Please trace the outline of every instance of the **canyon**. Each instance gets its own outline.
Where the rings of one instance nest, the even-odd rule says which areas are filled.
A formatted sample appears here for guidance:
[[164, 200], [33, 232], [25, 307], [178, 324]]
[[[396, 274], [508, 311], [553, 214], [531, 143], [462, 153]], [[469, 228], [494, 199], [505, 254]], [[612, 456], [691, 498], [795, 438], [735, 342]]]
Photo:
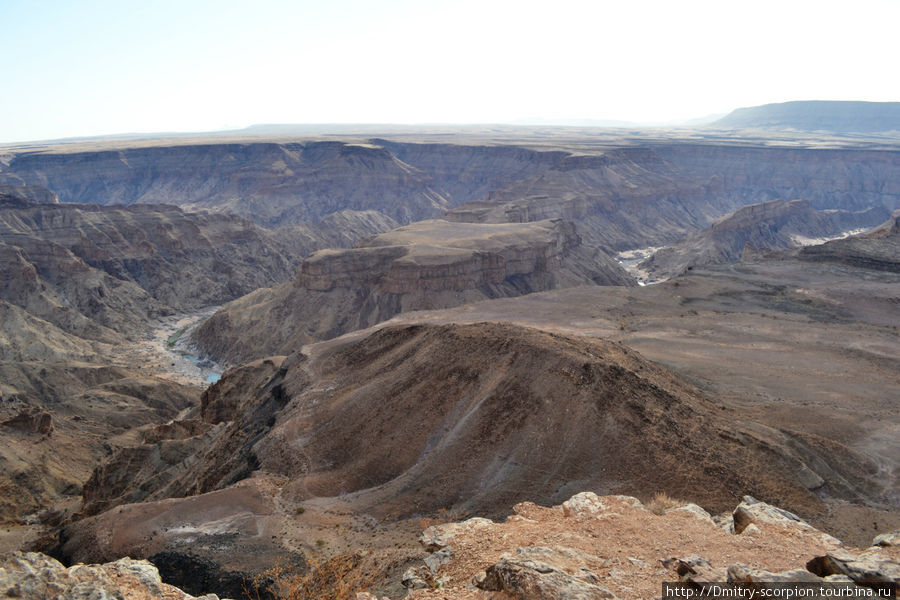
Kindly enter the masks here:
[[[875, 536], [900, 528], [897, 299], [900, 286], [900, 147], [888, 136], [723, 132], [715, 130], [633, 131], [497, 127], [452, 132], [403, 129], [319, 135], [79, 141], [0, 148], [0, 440], [0, 514], [8, 527], [0, 540], [3, 550], [39, 549], [67, 563], [147, 559], [188, 594], [242, 596], [247, 582], [279, 563], [302, 572], [317, 561], [344, 560], [378, 575], [377, 590], [396, 598], [411, 566], [424, 579], [444, 577], [458, 598], [505, 592], [502, 573], [538, 556], [558, 571], [593, 570], [622, 598], [638, 597], [605, 556], [576, 560], [559, 549], [534, 550], [584, 491], [632, 524], [612, 527], [656, 526], [640, 505], [662, 492], [676, 498], [664, 520], [697, 519], [698, 537], [740, 536], [717, 529], [746, 493], [793, 512], [816, 528], [816, 554], [835, 552], [832, 535], [863, 550]], [[461, 521], [471, 515], [486, 529], [458, 537], [451, 561], [425, 570], [416, 540], [426, 520]], [[165, 352], [177, 347], [229, 367], [213, 384], [176, 377]], [[765, 548], [791, 543], [752, 533], [741, 559], [770, 570], [802, 564], [764, 560]], [[506, 519], [529, 531], [514, 545], [497, 544], [476, 558], [479, 535], [491, 540]], [[641, 286], [615, 257], [658, 248], [638, 267], [660, 282]], [[633, 561], [635, 589], [659, 581]], [[636, 559], [647, 564], [674, 558], [647, 552]], [[188, 316], [211, 315], [192, 330]], [[590, 523], [578, 535], [599, 535]], [[465, 587], [477, 575], [479, 592]]]
[[322, 250], [303, 259], [293, 282], [258, 291], [226, 305], [192, 333], [192, 340], [201, 351], [219, 361], [233, 364], [276, 354], [286, 354], [313, 340], [326, 339], [379, 323], [401, 312], [448, 307], [489, 298], [517, 296], [543, 290], [587, 284], [633, 286], [635, 281], [601, 250], [591, 250], [582, 244], [571, 223], [558, 220], [511, 224], [469, 224], [430, 219], [374, 236], [350, 250]]
[[696, 266], [740, 261], [744, 253], [812, 245], [818, 240], [840, 237], [852, 231], [860, 232], [882, 224], [892, 215], [885, 207], [878, 207], [856, 212], [840, 210], [816, 211], [806, 200], [773, 201], [745, 206], [714, 222], [708, 229], [691, 235], [657, 252], [638, 266], [655, 279], [667, 278]]

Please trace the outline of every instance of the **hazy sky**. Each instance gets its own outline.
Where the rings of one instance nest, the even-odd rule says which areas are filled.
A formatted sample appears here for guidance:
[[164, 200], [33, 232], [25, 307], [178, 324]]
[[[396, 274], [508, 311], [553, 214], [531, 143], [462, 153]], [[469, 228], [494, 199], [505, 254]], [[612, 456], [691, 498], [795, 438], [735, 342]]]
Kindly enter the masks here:
[[809, 1], [803, 0], [668, 0], [522, 1], [469, 0], [189, 1], [0, 0], [0, 142], [128, 132], [215, 130], [259, 123], [502, 123], [530, 117], [662, 121], [687, 119], [763, 103], [809, 99], [899, 101], [900, 0]]

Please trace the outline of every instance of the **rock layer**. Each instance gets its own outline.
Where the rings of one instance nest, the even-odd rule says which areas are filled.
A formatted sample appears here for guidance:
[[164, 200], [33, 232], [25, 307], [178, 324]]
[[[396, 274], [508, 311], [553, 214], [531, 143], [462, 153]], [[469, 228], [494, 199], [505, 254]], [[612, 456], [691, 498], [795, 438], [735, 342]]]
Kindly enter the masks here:
[[809, 202], [802, 200], [768, 202], [745, 206], [713, 223], [709, 229], [687, 236], [684, 240], [660, 250], [639, 266], [655, 278], [666, 278], [680, 273], [689, 267], [740, 261], [745, 252], [788, 248], [803, 245], [804, 239], [835, 237], [852, 229], [869, 228], [881, 224], [890, 214], [883, 206], [858, 212], [836, 210], [832, 211], [819, 211], [812, 209]]
[[329, 250], [317, 252], [301, 262], [294, 284], [259, 291], [227, 305], [197, 329], [192, 338], [202, 350], [217, 359], [235, 363], [273, 354], [287, 354], [310, 340], [329, 338], [378, 323], [402, 312], [454, 306], [481, 299], [516, 296], [532, 292], [584, 284], [634, 285], [634, 281], [602, 252], [585, 249], [570, 222], [546, 221], [527, 224], [467, 224], [437, 220], [416, 223], [372, 238], [355, 249], [337, 251]]

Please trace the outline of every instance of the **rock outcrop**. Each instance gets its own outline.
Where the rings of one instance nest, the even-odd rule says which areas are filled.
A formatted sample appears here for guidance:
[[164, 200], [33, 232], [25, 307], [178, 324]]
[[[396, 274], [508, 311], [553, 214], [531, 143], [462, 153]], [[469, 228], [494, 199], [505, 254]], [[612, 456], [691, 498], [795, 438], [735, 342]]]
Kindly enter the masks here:
[[813, 208], [861, 211], [877, 205], [892, 210], [900, 206], [900, 156], [897, 152], [853, 149], [833, 150], [702, 143], [647, 144], [643, 146], [607, 149], [601, 155], [569, 156], [546, 171], [493, 192], [486, 198], [454, 208], [447, 218], [476, 222], [513, 222], [559, 217], [576, 220], [583, 239], [610, 251], [670, 243], [694, 231], [705, 228], [716, 219], [747, 204], [783, 198], [806, 198]]
[[797, 255], [801, 260], [813, 262], [835, 263], [862, 269], [900, 273], [900, 211], [895, 211], [889, 220], [868, 233], [844, 239], [831, 241], [820, 245], [804, 247]]
[[379, 323], [401, 312], [450, 307], [482, 299], [516, 296], [533, 292], [579, 285], [635, 285], [634, 280], [602, 252], [586, 249], [570, 223], [557, 220], [522, 224], [471, 224], [437, 220], [420, 222], [373, 237], [354, 249], [319, 251], [302, 261], [293, 284], [258, 291], [225, 306], [197, 329], [192, 338], [199, 348], [217, 360], [235, 363], [275, 354], [288, 354], [309, 341], [329, 338]]
[[[75, 301], [74, 271], [83, 271], [79, 279], [91, 276], [106, 281], [93, 297], [95, 304], [103, 304], [125, 294], [124, 285], [137, 287], [162, 305], [182, 310], [218, 303], [289, 278], [294, 264], [285, 245], [280, 244], [268, 233], [243, 219], [221, 215], [190, 214], [174, 206], [144, 205], [129, 207], [103, 207], [96, 205], [54, 204], [34, 204], [12, 207], [0, 202], [0, 241], [11, 248], [17, 248], [22, 258], [45, 283], [62, 288], [60, 292]], [[90, 312], [90, 301], [86, 299], [77, 304], [84, 312]]]
[[126, 558], [99, 565], [78, 564], [67, 568], [51, 557], [38, 553], [15, 552], [0, 556], [0, 592], [4, 597], [28, 599], [93, 600], [219, 600], [215, 594], [207, 594], [197, 598], [163, 582], [155, 566], [146, 560], [133, 560]]
[[882, 223], [890, 214], [884, 206], [858, 212], [842, 211], [817, 211], [805, 200], [775, 201], [745, 206], [713, 223], [709, 229], [690, 235], [677, 243], [660, 250], [639, 266], [655, 278], [667, 278], [683, 272], [689, 267], [740, 261], [746, 252], [788, 248], [810, 244], [804, 240], [835, 237], [853, 229], [870, 228]]
[[[505, 522], [490, 523], [478, 528], [465, 528], [453, 523], [435, 527], [436, 533], [453, 531], [443, 551], [450, 557], [430, 572], [431, 577], [442, 582], [441, 597], [450, 600], [476, 598], [469, 591], [472, 585], [487, 591], [501, 591], [513, 598], [533, 600], [571, 598], [614, 598], [631, 599], [657, 597], [664, 582], [681, 582], [679, 595], [713, 593], [700, 587], [711, 582], [723, 594], [749, 594], [754, 590], [794, 584], [813, 590], [830, 588], [832, 595], [874, 595], [876, 586], [888, 598], [900, 578], [900, 554], [879, 547], [860, 551], [838, 548], [837, 541], [798, 519], [760, 521], [759, 527], [738, 534], [719, 527], [710, 519], [698, 519], [688, 511], [676, 509], [656, 515], [635, 498], [603, 496], [583, 492], [567, 502], [591, 509], [565, 513], [562, 506], [547, 508], [527, 502], [517, 504]], [[759, 510], [772, 515], [783, 514], [782, 509], [756, 501]], [[426, 591], [412, 591], [408, 597], [416, 600], [430, 597]]]

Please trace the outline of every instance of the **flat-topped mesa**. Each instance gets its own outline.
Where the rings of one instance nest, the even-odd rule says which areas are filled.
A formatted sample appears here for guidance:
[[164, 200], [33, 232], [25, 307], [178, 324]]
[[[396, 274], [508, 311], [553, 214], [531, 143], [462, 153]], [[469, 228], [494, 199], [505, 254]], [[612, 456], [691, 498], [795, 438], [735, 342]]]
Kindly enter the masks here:
[[366, 287], [376, 286], [382, 293], [395, 294], [448, 291], [483, 290], [490, 296], [492, 289], [515, 277], [525, 278], [529, 288], [553, 287], [552, 283], [529, 280], [548, 276], [564, 267], [564, 262], [581, 243], [573, 224], [559, 220], [522, 224], [503, 224], [493, 225], [458, 223], [434, 220], [419, 223], [376, 236], [359, 248], [341, 251], [326, 250], [315, 253], [302, 262], [294, 286], [319, 291], [328, 291], [335, 288]]
[[635, 281], [605, 253], [584, 246], [572, 223], [556, 220], [521, 223], [480, 224], [430, 220], [409, 225], [372, 237], [359, 247], [348, 250], [325, 250], [312, 254], [300, 264], [294, 283], [260, 290], [226, 305], [197, 330], [192, 338], [203, 351], [221, 361], [237, 363], [276, 354], [287, 354], [308, 341], [326, 339], [382, 322], [404, 311], [455, 307], [469, 302], [582, 285], [635, 285]]

